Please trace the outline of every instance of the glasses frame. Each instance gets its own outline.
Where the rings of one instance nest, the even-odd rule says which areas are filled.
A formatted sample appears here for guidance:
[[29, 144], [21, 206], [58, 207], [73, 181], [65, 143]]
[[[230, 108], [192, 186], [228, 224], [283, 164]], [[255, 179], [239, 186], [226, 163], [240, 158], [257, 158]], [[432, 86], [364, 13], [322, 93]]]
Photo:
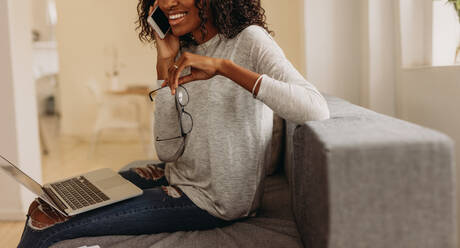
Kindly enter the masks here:
[[[176, 153], [174, 154], [172, 158], [165, 160], [166, 162], [170, 162], [175, 161], [181, 156], [185, 150], [187, 136], [193, 129], [193, 118], [191, 114], [186, 111], [184, 109], [187, 105], [190, 99], [187, 89], [182, 85], [177, 86], [181, 87], [184, 91], [187, 96], [187, 102], [183, 105], [179, 99], [179, 95], [176, 90], [175, 98], [175, 102], [176, 108], [178, 114], [178, 118], [181, 134], [181, 135], [176, 137], [164, 139], [161, 139], [157, 136], [155, 140], [159, 142], [164, 141], [172, 140], [176, 139], [183, 138], [183, 141], [180, 147]], [[187, 132], [184, 131], [184, 129], [182, 121], [182, 117], [184, 114], [189, 116], [192, 124], [190, 130]], [[166, 86], [154, 90], [150, 92], [149, 93], [149, 97], [152, 102], [154, 101], [152, 94], [161, 89], [166, 88], [168, 87]]]

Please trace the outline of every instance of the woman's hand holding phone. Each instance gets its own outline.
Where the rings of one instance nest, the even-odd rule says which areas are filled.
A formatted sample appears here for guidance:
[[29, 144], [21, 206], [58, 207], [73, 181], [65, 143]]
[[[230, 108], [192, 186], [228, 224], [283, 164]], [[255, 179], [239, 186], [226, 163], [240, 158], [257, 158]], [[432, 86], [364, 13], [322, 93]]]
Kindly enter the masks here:
[[[218, 74], [218, 69], [222, 63], [221, 59], [214, 58], [203, 56], [201, 56], [186, 52], [176, 61], [175, 60], [179, 51], [180, 47], [179, 37], [174, 35], [171, 30], [165, 33], [164, 39], [160, 39], [163, 35], [160, 36], [155, 30], [155, 25], [159, 24], [155, 22], [153, 25], [157, 51], [157, 65], [158, 79], [162, 79], [165, 80], [161, 87], [167, 86], [171, 89], [171, 93], [174, 95], [179, 84], [185, 83], [197, 80], [206, 80]], [[191, 74], [180, 78], [181, 72], [187, 67], [191, 67]], [[150, 17], [158, 6], [158, 0], [156, 0], [153, 6], [150, 7], [149, 12]], [[160, 29], [159, 32], [160, 32], [165, 29]]]
[[[179, 37], [173, 35], [171, 31], [167, 33], [164, 39], [161, 39], [159, 35], [154, 31], [155, 38], [157, 51], [157, 63], [158, 79], [167, 79], [168, 75], [168, 69], [174, 65], [174, 61], [179, 51], [180, 46]], [[149, 17], [153, 13], [154, 9], [158, 6], [158, 0], [156, 0], [153, 6], [150, 7], [149, 12]]]

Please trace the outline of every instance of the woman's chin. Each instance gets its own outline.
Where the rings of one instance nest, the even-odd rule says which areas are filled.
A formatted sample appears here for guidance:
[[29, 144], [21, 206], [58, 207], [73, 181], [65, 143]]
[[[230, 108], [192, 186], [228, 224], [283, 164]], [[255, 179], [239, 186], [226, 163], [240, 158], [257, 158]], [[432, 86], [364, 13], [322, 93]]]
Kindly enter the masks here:
[[171, 28], [173, 35], [179, 37], [184, 35], [188, 33], [188, 32], [185, 31], [180, 28]]

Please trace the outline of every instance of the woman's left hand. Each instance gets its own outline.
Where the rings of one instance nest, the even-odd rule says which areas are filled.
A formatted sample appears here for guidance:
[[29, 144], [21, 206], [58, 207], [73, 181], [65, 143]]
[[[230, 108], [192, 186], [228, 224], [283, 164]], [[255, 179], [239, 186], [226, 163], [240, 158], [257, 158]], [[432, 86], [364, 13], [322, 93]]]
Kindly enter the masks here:
[[[170, 88], [173, 95], [175, 94], [175, 91], [179, 84], [184, 84], [192, 81], [199, 80], [206, 80], [211, 78], [218, 74], [218, 69], [222, 61], [222, 59], [204, 56], [194, 54], [188, 52], [184, 52], [174, 65], [171, 66], [168, 71], [168, 77], [162, 85], [162, 87], [168, 85]], [[187, 66], [191, 66], [191, 72], [190, 74], [180, 78], [179, 77], [181, 73]]]

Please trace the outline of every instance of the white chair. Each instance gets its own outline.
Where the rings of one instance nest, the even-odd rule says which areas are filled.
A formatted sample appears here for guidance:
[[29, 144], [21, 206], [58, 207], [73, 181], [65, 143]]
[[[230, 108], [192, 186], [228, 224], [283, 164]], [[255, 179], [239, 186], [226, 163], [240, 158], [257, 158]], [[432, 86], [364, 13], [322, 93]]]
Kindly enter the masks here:
[[[104, 92], [101, 87], [98, 81], [92, 79], [88, 81], [87, 86], [96, 99], [98, 107], [97, 112], [97, 117], [94, 125], [91, 143], [91, 147], [88, 156], [91, 157], [94, 153], [101, 134], [104, 129], [136, 129], [139, 135], [139, 137], [146, 153], [148, 153], [148, 149], [144, 141], [141, 122], [140, 107], [133, 97], [118, 95], [112, 95]], [[122, 111], [128, 111], [135, 114], [135, 120], [127, 120], [119, 118], [116, 113]]]

